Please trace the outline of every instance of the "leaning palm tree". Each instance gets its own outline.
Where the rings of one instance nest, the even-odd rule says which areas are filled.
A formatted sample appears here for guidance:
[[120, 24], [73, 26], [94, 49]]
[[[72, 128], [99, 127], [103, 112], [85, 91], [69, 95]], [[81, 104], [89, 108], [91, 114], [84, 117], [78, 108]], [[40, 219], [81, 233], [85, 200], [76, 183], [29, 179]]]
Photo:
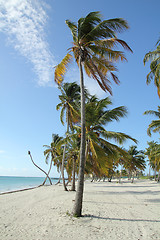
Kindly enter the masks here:
[[151, 71], [148, 73], [146, 83], [149, 84], [153, 79], [154, 81], [154, 83], [157, 88], [158, 95], [160, 98], [160, 40], [159, 40], [156, 45], [157, 45], [157, 46], [156, 50], [148, 52], [145, 56], [143, 62], [144, 60], [144, 64], [150, 60], [151, 61], [150, 68]]
[[[59, 99], [62, 101], [57, 105], [57, 109], [58, 111], [61, 107], [61, 114], [60, 116], [61, 122], [64, 126], [64, 115], [66, 115], [66, 124], [67, 122], [66, 137], [69, 133], [69, 128], [73, 129], [73, 123], [75, 123], [78, 121], [79, 117], [78, 110], [80, 110], [76, 107], [79, 105], [80, 93], [80, 87], [74, 82], [72, 83], [65, 83], [61, 86], [59, 86], [60, 92], [61, 90], [61, 95], [59, 95]], [[64, 190], [67, 191], [67, 188], [65, 183], [64, 172], [65, 155], [66, 151], [66, 146], [67, 142], [66, 142], [65, 141], [64, 146], [62, 162], [62, 166], [61, 171]], [[67, 141], [67, 138], [66, 140]]]
[[147, 131], [148, 135], [151, 136], [151, 131], [155, 132], [153, 133], [158, 132], [160, 132], [160, 106], [158, 106], [158, 111], [150, 110], [144, 112], [144, 115], [149, 115], [149, 114], [159, 118], [158, 120], [154, 120], [150, 123], [148, 128]]
[[63, 77], [72, 58], [72, 52], [79, 68], [80, 74], [81, 100], [81, 137], [80, 160], [80, 164], [76, 197], [73, 211], [73, 215], [81, 216], [82, 210], [83, 191], [84, 185], [84, 175], [85, 153], [85, 106], [84, 85], [83, 68], [87, 75], [97, 81], [100, 86], [103, 90], [112, 94], [112, 91], [110, 85], [111, 83], [108, 76], [110, 75], [114, 82], [118, 84], [119, 82], [118, 78], [115, 73], [117, 69], [114, 63], [119, 60], [126, 60], [123, 52], [119, 51], [114, 48], [118, 43], [124, 48], [131, 51], [130, 47], [128, 46], [126, 42], [121, 40], [117, 38], [117, 33], [128, 28], [128, 24], [124, 19], [118, 18], [106, 20], [103, 21], [100, 12], [91, 12], [85, 17], [79, 19], [77, 24], [66, 19], [66, 25], [70, 28], [72, 35], [73, 39], [73, 43], [67, 54], [61, 62], [62, 63], [58, 64], [55, 70], [55, 80], [59, 85], [63, 81]]

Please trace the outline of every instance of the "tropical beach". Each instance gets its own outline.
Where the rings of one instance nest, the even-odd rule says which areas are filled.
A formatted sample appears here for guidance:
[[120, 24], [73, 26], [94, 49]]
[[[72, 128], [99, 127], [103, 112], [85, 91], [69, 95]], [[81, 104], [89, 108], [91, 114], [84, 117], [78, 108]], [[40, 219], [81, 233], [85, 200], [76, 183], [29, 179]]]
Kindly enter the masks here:
[[[62, 0], [56, 1], [36, 0], [14, 0], [10, 1], [0, 0], [0, 55], [1, 68], [0, 72], [1, 86], [0, 101], [2, 105], [1, 109], [0, 138], [0, 240], [46, 240], [81, 239], [134, 240], [160, 240], [160, 193], [159, 189], [160, 177], [160, 106], [158, 105], [160, 97], [160, 41], [158, 27], [159, 6], [144, 0], [130, 3], [122, 2], [115, 0], [111, 2], [82, 1], [79, 7], [73, 0], [69, 2]], [[152, 15], [150, 20], [147, 15]]]
[[3, 195], [0, 196], [0, 239], [7, 240], [23, 240], [27, 239], [38, 240], [91, 239], [125, 240], [129, 239], [144, 240], [159, 240], [160, 234], [160, 218], [159, 214], [160, 210], [160, 197], [159, 184], [153, 181], [147, 180], [136, 180], [133, 185], [127, 180], [123, 180], [120, 184], [115, 180], [112, 182], [97, 182], [91, 183], [89, 180], [85, 181], [83, 217], [79, 218], [72, 217], [71, 214], [75, 197], [75, 192], [70, 191], [64, 192], [62, 185], [45, 186], [26, 191]]

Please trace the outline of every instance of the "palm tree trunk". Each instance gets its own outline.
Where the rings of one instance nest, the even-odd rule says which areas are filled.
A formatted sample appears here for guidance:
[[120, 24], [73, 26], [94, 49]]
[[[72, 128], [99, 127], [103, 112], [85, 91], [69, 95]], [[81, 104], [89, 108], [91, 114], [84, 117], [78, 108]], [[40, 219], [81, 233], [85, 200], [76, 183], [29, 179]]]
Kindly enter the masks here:
[[158, 172], [158, 177], [157, 182], [160, 182], [160, 169]]
[[76, 163], [76, 159], [74, 156], [73, 161], [73, 171], [72, 184], [71, 191], [75, 191], [75, 167]]
[[58, 185], [60, 183], [61, 177], [61, 172], [58, 180], [56, 184], [54, 185]]
[[121, 183], [122, 170], [120, 170], [119, 183]]
[[85, 155], [85, 159], [84, 168], [86, 165], [87, 158], [89, 146], [89, 142], [88, 138], [86, 142]]
[[[62, 177], [63, 186], [65, 191], [69, 191], [68, 190], [66, 186], [64, 175], [64, 166], [65, 162], [66, 148], [67, 143], [65, 143], [63, 152], [62, 165], [61, 169]], [[66, 138], [69, 131], [69, 123], [68, 110], [66, 114], [67, 114], [67, 127]]]
[[[45, 179], [42, 185], [44, 185], [50, 173], [52, 165], [52, 161], [51, 159], [49, 170]], [[52, 186], [52, 183], [51, 184]]]
[[134, 181], [134, 171], [133, 174], [131, 182], [132, 184]]
[[[30, 156], [31, 160], [34, 165], [35, 166], [46, 175], [49, 180], [51, 185], [52, 185], [51, 179], [50, 178], [47, 173], [36, 164], [33, 160], [32, 155], [31, 157], [31, 152], [29, 150], [28, 153]], [[42, 183], [42, 185], [43, 185], [43, 184]]]
[[155, 163], [154, 175], [156, 175], [154, 177], [156, 182], [156, 176], [157, 168], [157, 164]]
[[81, 96], [81, 137], [80, 156], [79, 172], [78, 177], [78, 182], [76, 195], [75, 202], [73, 210], [73, 215], [76, 216], [80, 217], [82, 213], [82, 203], [83, 199], [84, 181], [84, 176], [85, 158], [85, 102], [84, 87], [84, 83], [82, 65], [82, 60], [80, 55], [79, 60], [80, 78]]
[[66, 143], [65, 143], [63, 151], [62, 165], [61, 170], [62, 178], [63, 186], [65, 191], [69, 191], [68, 190], [65, 183], [64, 172], [64, 167], [65, 159], [66, 147]]

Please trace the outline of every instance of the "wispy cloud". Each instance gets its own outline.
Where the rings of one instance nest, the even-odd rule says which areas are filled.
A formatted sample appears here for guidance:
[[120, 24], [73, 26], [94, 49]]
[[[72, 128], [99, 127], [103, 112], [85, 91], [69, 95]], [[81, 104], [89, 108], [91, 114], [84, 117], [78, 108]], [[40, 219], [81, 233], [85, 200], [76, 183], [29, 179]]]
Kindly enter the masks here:
[[2, 154], [6, 152], [4, 150], [0, 150], [0, 154]]
[[47, 20], [47, 14], [45, 10], [46, 9], [44, 3], [40, 0], [0, 0], [0, 31], [5, 33], [7, 36], [9, 41], [19, 53], [25, 57], [33, 64], [33, 68], [36, 74], [37, 74], [38, 84], [42, 86], [52, 81], [52, 66], [55, 65], [54, 59], [49, 49], [45, 36], [45, 28]]

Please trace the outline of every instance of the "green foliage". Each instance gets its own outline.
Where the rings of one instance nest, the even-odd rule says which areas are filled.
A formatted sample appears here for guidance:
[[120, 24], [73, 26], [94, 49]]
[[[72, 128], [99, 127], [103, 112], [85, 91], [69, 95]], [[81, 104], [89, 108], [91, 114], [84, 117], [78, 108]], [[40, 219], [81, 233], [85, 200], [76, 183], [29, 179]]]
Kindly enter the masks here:
[[152, 70], [148, 73], [146, 83], [149, 84], [153, 79], [154, 81], [154, 83], [157, 89], [158, 95], [160, 98], [160, 41], [158, 41], [156, 45], [157, 45], [157, 46], [156, 50], [148, 52], [145, 56], [144, 59], [144, 66], [146, 62], [151, 61], [150, 66], [150, 70]]
[[[79, 66], [79, 58], [81, 57], [83, 64], [85, 70], [87, 75], [97, 81], [100, 87], [105, 91], [108, 91], [111, 95], [112, 93], [108, 76], [117, 84], [119, 83], [119, 80], [115, 73], [117, 70], [115, 63], [120, 60], [121, 61], [126, 60], [124, 53], [121, 51], [116, 50], [117, 46], [119, 45], [126, 50], [132, 51], [125, 41], [117, 38], [117, 34], [129, 28], [127, 21], [121, 18], [110, 19], [108, 20], [103, 20], [100, 12], [91, 12], [84, 18], [80, 18], [77, 24], [70, 21], [71, 20], [66, 20], [66, 24], [70, 29], [72, 34], [73, 40], [72, 46], [66, 56], [62, 61], [55, 69], [55, 81], [59, 83], [63, 81], [63, 78], [69, 63], [70, 59], [70, 53], [73, 53], [75, 60]], [[64, 60], [67, 59], [67, 61]]]
[[151, 131], [155, 132], [153, 133], [160, 132], [160, 106], [158, 106], [158, 111], [149, 110], [144, 112], [144, 115], [152, 115], [159, 118], [158, 120], [154, 120], [150, 123], [148, 128], [147, 131], [147, 133], [150, 137], [151, 135]]

